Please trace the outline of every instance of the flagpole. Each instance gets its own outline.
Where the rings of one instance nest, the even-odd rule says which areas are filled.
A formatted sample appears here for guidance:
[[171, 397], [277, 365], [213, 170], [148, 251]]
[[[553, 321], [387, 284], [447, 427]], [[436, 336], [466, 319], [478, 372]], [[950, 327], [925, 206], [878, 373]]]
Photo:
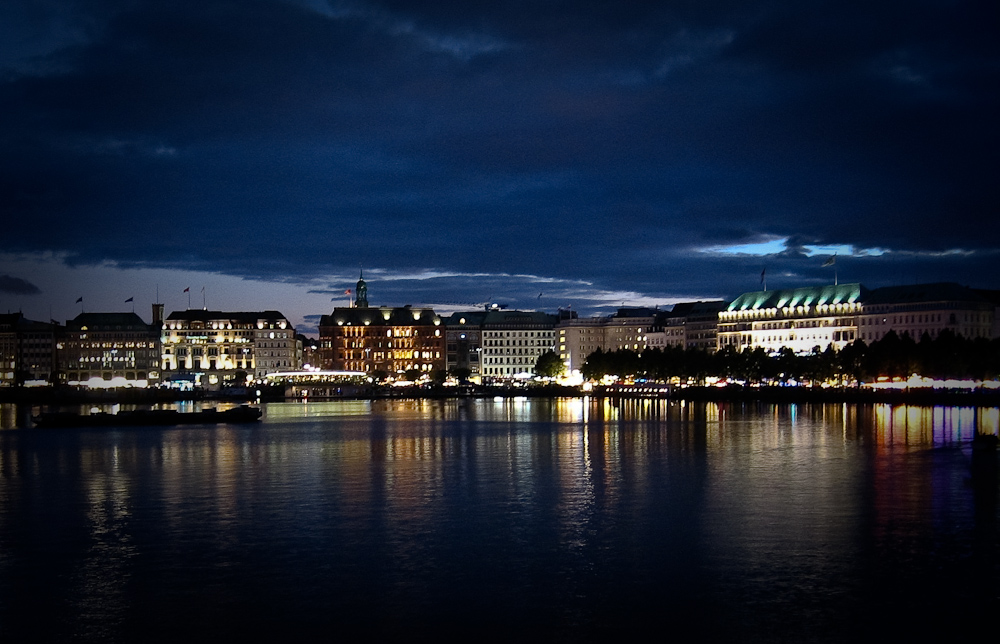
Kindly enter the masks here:
[[835, 277], [835, 286], [839, 285], [838, 278], [838, 272], [836, 261], [837, 255], [835, 252], [833, 256], [832, 256], [824, 262], [823, 267], [832, 266], [834, 267]]

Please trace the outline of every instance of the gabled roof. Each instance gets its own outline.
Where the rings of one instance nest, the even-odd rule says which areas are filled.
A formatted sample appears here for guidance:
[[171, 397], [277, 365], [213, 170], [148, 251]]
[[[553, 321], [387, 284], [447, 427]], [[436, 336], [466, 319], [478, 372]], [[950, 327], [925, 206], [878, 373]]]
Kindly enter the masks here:
[[403, 307], [336, 307], [331, 315], [322, 315], [319, 326], [437, 326], [441, 324], [441, 318], [428, 308], [415, 308], [407, 306]]
[[878, 304], [905, 304], [927, 302], [968, 302], [985, 303], [990, 301], [984, 296], [969, 288], [956, 283], [943, 282], [900, 286], [883, 287], [872, 290], [865, 300], [865, 304], [871, 305]]
[[804, 287], [771, 291], [762, 291], [743, 293], [724, 309], [728, 311], [754, 310], [804, 305], [838, 304], [867, 301], [868, 290], [859, 283], [854, 283], [817, 287]]
[[656, 316], [660, 311], [656, 309], [641, 307], [623, 307], [617, 309], [617, 312], [611, 317], [618, 318], [647, 318]]
[[728, 303], [721, 300], [707, 301], [685, 302], [675, 304], [672, 309], [663, 315], [668, 318], [684, 318], [699, 315], [710, 315], [726, 309]]
[[973, 289], [975, 293], [976, 293], [992, 303], [1000, 307], [1000, 290], [982, 289]]
[[554, 327], [558, 320], [558, 316], [542, 312], [534, 311], [502, 310], [491, 310], [487, 314], [483, 322], [483, 326], [500, 327], [505, 327], [530, 326], [534, 327], [543, 326]]
[[285, 316], [278, 311], [270, 310], [255, 312], [238, 312], [214, 311], [199, 309], [188, 309], [181, 311], [174, 311], [167, 317], [167, 321], [197, 321], [206, 322], [222, 320], [236, 321], [242, 323], [253, 324], [260, 320], [286, 320]]
[[43, 322], [31, 320], [24, 317], [22, 313], [10, 313], [6, 314], [0, 314], [0, 330], [9, 331], [28, 332], [49, 332], [60, 326], [55, 322]]
[[19, 323], [23, 316], [21, 313], [10, 313], [6, 314], [0, 314], [0, 327], [5, 327], [12, 328]]
[[476, 327], [481, 326], [487, 315], [486, 311], [470, 311], [468, 312], [456, 312], [449, 316], [443, 319], [443, 324], [448, 327], [471, 326]]
[[72, 331], [81, 330], [85, 327], [92, 331], [122, 331], [127, 330], [148, 331], [153, 327], [146, 323], [134, 312], [120, 313], [98, 313], [82, 313], [66, 323], [66, 329]]

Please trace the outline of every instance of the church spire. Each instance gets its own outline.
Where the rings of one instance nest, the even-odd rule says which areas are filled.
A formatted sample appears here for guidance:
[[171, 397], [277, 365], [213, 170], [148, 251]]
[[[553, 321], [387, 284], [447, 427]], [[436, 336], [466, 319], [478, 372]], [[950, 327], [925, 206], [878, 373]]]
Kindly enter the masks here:
[[361, 269], [360, 276], [356, 286], [356, 294], [355, 307], [360, 308], [368, 308], [369, 306], [367, 296], [367, 285], [363, 278], [363, 269]]

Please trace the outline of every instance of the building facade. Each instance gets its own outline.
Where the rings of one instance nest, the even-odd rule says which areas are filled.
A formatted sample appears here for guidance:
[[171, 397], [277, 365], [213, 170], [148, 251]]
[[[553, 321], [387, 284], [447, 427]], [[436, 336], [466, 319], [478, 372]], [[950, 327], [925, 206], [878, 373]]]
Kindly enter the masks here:
[[604, 349], [606, 343], [607, 317], [592, 317], [590, 318], [580, 318], [564, 319], [559, 321], [556, 328], [557, 352], [566, 367], [566, 373], [571, 375], [579, 373], [589, 355], [598, 349]]
[[858, 317], [858, 337], [869, 343], [879, 340], [892, 330], [899, 336], [907, 335], [917, 342], [925, 335], [933, 340], [946, 330], [966, 338], [995, 338], [995, 303], [983, 293], [954, 283], [930, 283], [904, 286], [883, 287], [870, 291], [864, 301], [861, 313]]
[[68, 385], [95, 388], [122, 387], [144, 387], [160, 384], [160, 331], [158, 325], [145, 323], [139, 316], [133, 313], [82, 313], [72, 320], [67, 321], [56, 342], [60, 375]]
[[58, 324], [38, 322], [26, 319], [20, 312], [11, 314], [0, 314], [0, 386], [30, 385], [47, 384], [55, 381], [55, 375], [58, 370], [56, 348], [56, 332], [60, 328]]
[[482, 350], [482, 324], [488, 313], [482, 311], [472, 311], [468, 312], [457, 312], [443, 320], [446, 331], [446, 369], [451, 375], [457, 370], [468, 370], [470, 380], [480, 383], [482, 374], [481, 368]]
[[540, 355], [557, 349], [555, 326], [558, 320], [556, 315], [531, 311], [489, 310], [483, 320], [482, 329], [482, 375], [484, 382], [531, 377], [534, 373], [534, 367]]
[[652, 329], [655, 320], [660, 311], [647, 308], [619, 308], [613, 316], [605, 319], [605, 351], [629, 350], [641, 353], [647, 347], [647, 335]]
[[770, 353], [787, 347], [800, 354], [810, 353], [817, 347], [824, 350], [831, 345], [838, 349], [855, 340], [858, 332], [858, 318], [862, 310], [862, 304], [869, 291], [857, 283], [820, 287], [811, 287], [744, 293], [718, 313], [717, 347], [721, 350], [730, 347], [740, 350], [761, 348]]
[[660, 312], [655, 309], [641, 308], [619, 308], [615, 315], [598, 317], [559, 319], [556, 328], [557, 347], [556, 351], [565, 365], [567, 374], [578, 374], [590, 354], [599, 349], [603, 351], [627, 350], [641, 352], [648, 347], [649, 335]]
[[380, 370], [392, 375], [415, 369], [424, 372], [445, 368], [445, 330], [440, 317], [431, 309], [407, 307], [351, 307], [335, 308], [331, 314], [322, 316], [319, 327], [321, 368], [327, 370], [372, 373]]
[[712, 352], [716, 351], [719, 313], [727, 307], [728, 303], [721, 301], [699, 301], [674, 304], [672, 309], [657, 316], [652, 329], [647, 335], [647, 346], [653, 348], [678, 347], [688, 349], [697, 349]]
[[213, 389], [225, 386], [241, 386], [246, 384], [248, 379], [263, 379], [268, 373], [298, 369], [299, 365], [295, 328], [279, 311], [231, 312], [190, 309], [171, 313], [162, 324], [162, 349], [161, 360], [164, 379], [176, 383], [187, 382], [196, 387]]

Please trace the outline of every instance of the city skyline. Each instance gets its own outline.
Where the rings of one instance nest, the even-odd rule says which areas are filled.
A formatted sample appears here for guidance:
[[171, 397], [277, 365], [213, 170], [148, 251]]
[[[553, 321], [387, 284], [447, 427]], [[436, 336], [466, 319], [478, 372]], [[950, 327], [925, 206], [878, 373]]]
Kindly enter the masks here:
[[772, 289], [850, 281], [871, 287], [945, 281], [992, 288], [998, 255], [1000, 51], [990, 10], [972, 2], [943, 6], [888, 2], [809, 7], [717, 2], [673, 7], [657, 3], [557, 5], [339, 2], [280, 0], [239, 3], [122, 3], [111, 0], [89, 4], [10, 2], [0, 7], [0, 201], [6, 229], [0, 251], [0, 311], [21, 311], [31, 319], [64, 321], [85, 310], [135, 310], [145, 317], [156, 298], [170, 310], [193, 308], [281, 310], [298, 329], [344, 302], [363, 265], [373, 305], [426, 305], [444, 314], [493, 301], [524, 309], [572, 307], [584, 316], [625, 306], [664, 306], [683, 301], [732, 297], [760, 288], [764, 275]]

